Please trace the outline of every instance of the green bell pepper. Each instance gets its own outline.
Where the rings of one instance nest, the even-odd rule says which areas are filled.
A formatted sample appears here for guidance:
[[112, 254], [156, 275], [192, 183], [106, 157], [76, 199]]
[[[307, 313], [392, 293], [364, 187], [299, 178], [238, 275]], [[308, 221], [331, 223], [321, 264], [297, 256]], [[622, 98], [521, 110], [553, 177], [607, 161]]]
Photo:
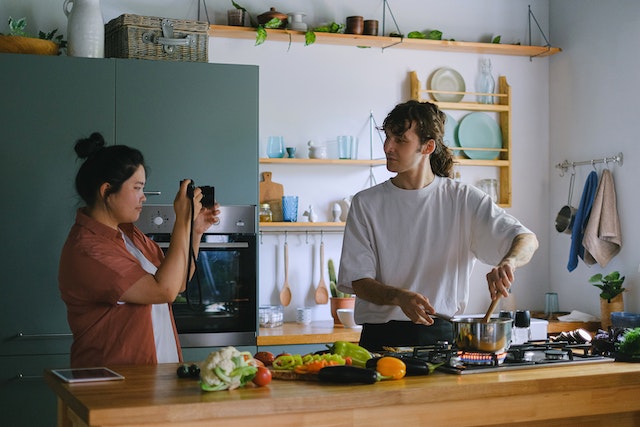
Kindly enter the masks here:
[[370, 352], [364, 348], [356, 344], [344, 341], [336, 341], [333, 345], [329, 347], [329, 351], [333, 354], [339, 355], [343, 357], [350, 357], [352, 361], [352, 365], [359, 367], [365, 367], [367, 362], [372, 356]]

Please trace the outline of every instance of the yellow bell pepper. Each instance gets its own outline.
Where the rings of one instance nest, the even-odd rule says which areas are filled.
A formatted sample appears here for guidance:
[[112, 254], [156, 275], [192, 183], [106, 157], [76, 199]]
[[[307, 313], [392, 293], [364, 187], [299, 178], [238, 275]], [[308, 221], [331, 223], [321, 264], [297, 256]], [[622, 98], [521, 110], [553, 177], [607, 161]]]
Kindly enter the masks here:
[[404, 362], [398, 358], [389, 356], [381, 357], [377, 362], [376, 367], [377, 372], [385, 379], [399, 379], [403, 378], [406, 374], [406, 366]]

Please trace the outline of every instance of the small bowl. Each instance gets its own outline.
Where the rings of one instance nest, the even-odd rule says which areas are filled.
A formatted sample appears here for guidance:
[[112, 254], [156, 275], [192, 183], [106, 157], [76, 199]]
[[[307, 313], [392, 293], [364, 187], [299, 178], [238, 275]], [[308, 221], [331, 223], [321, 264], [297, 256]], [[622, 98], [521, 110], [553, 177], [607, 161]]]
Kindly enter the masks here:
[[337, 309], [336, 313], [340, 321], [344, 327], [350, 328], [354, 328], [358, 326], [354, 319], [354, 309]]

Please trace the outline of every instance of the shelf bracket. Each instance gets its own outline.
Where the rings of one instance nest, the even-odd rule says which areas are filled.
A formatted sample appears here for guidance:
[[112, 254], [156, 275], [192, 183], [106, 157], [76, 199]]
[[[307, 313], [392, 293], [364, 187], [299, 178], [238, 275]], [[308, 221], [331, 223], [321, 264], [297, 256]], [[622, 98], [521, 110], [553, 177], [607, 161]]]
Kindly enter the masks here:
[[547, 53], [551, 50], [551, 45], [547, 37], [538, 22], [536, 18], [531, 9], [531, 5], [528, 5], [528, 26], [529, 46], [532, 46], [531, 25], [532, 18], [538, 28], [539, 31], [546, 43], [546, 44], [543, 46], [547, 48], [547, 51], [529, 57], [531, 63], [533, 58]]
[[[386, 13], [388, 8], [389, 13], [399, 35], [403, 33], [400, 30], [396, 20], [390, 7], [388, 0], [383, 0], [383, 7], [382, 30], [382, 36], [386, 35]], [[391, 45], [382, 47], [382, 52], [387, 48], [392, 47], [403, 42], [404, 36], [403, 34], [399, 39], [401, 39], [398, 42]]]
[[211, 25], [211, 21], [209, 17], [206, 2], [206, 0], [205, 0], [200, 1], [202, 2], [198, 1], [198, 5], [197, 8], [198, 8], [197, 12], [198, 20], [200, 20], [200, 3], [202, 3], [204, 11], [206, 18], [208, 24]]

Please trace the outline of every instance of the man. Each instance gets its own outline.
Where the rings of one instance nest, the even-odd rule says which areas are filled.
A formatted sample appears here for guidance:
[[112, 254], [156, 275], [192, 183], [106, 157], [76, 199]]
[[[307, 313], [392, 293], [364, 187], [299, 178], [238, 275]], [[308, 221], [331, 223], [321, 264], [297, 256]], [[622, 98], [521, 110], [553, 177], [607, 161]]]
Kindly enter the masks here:
[[495, 266], [486, 276], [491, 299], [507, 296], [514, 278], [515, 269], [528, 263], [538, 246], [536, 236], [515, 218], [499, 207], [481, 190], [452, 180], [453, 156], [443, 142], [445, 115], [435, 104], [410, 101], [396, 106], [385, 119], [382, 128], [386, 135], [384, 146], [388, 170], [398, 174], [389, 180], [356, 194], [352, 201], [345, 229], [338, 284], [340, 290], [356, 294], [355, 319], [363, 328], [360, 344], [372, 351], [380, 351], [384, 347], [428, 345], [454, 339], [450, 322], [430, 317], [436, 312], [448, 315], [463, 314], [468, 299], [470, 275], [476, 260]]

